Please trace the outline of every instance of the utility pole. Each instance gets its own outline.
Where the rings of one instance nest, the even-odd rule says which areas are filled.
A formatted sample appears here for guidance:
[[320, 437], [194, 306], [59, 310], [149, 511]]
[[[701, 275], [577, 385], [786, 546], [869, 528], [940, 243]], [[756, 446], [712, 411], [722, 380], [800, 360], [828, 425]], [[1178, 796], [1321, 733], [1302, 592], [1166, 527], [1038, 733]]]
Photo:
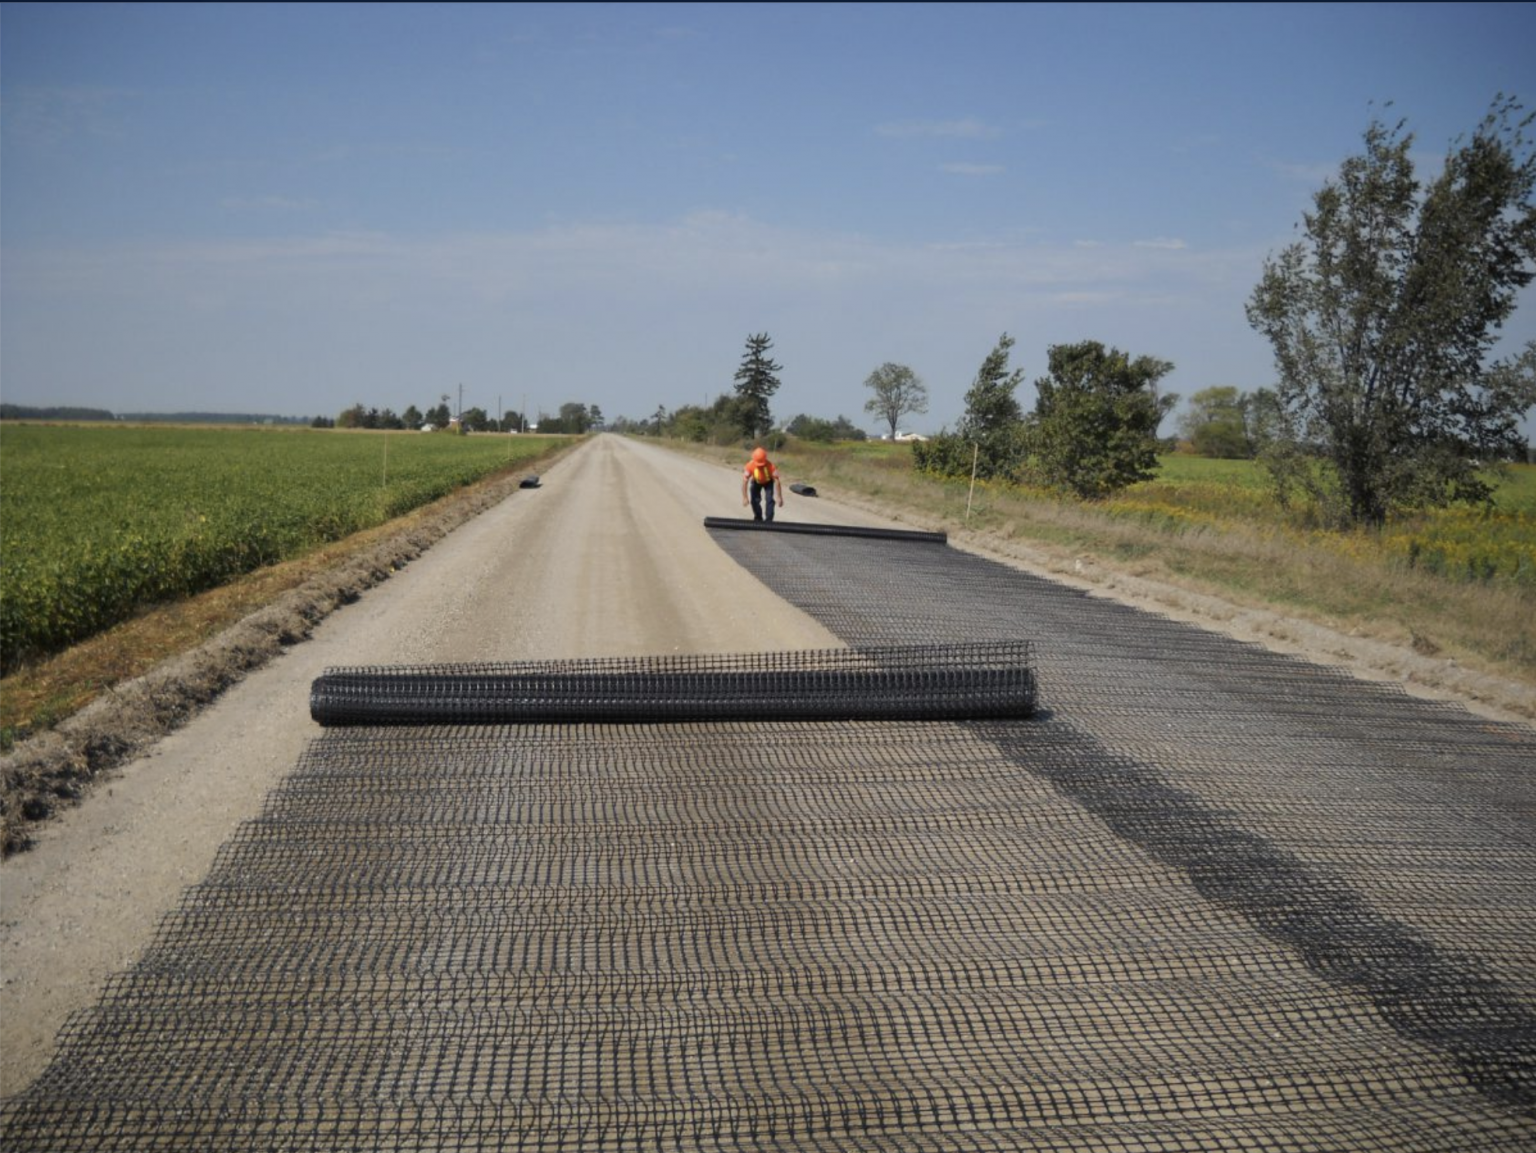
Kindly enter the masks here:
[[524, 393], [522, 399], [522, 405], [520, 422], [521, 424], [521, 432], [527, 433], [527, 404], [526, 393]]

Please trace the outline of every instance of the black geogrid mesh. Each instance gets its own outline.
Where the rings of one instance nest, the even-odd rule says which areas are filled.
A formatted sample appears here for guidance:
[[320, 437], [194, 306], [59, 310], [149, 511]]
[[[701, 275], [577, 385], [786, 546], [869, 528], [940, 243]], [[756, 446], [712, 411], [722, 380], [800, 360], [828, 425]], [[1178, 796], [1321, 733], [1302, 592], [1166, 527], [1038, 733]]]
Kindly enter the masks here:
[[854, 645], [1032, 638], [1044, 709], [1033, 721], [359, 727], [327, 730], [164, 925], [152, 949], [66, 1030], [60, 1059], [4, 1112], [6, 1149], [1075, 1150], [1526, 1150], [1536, 1146], [1531, 1084], [1536, 943], [1531, 730], [1485, 722], [1060, 589], [942, 547], [740, 532], [720, 543]]
[[313, 682], [310, 715], [323, 725], [500, 724], [581, 721], [593, 723], [683, 722], [771, 717], [779, 720], [946, 719], [1025, 717], [1032, 711], [1036, 691], [1027, 641], [1015, 640], [954, 645], [884, 646], [867, 648], [725, 655], [688, 655], [642, 659], [618, 658], [443, 666], [332, 669]]
[[947, 534], [943, 532], [892, 529], [888, 528], [789, 521], [757, 521], [740, 518], [705, 517], [703, 522], [705, 529], [748, 531], [770, 534], [803, 534], [939, 544], [947, 544]]
[[[717, 537], [717, 541], [779, 594], [812, 614], [850, 644], [933, 641], [956, 643], [1027, 633], [1034, 641], [1043, 715], [1030, 728], [986, 726], [1002, 747], [1121, 837], [1188, 876], [1200, 892], [1235, 910], [1265, 935], [1295, 949], [1315, 974], [1369, 998], [1396, 1033], [1441, 1052], [1490, 1100], [1536, 1117], [1536, 739], [1530, 727], [1486, 722], [1455, 706], [1416, 700], [1394, 685], [1373, 684], [1072, 590], [954, 550], [906, 549], [883, 542]], [[1067, 760], [1038, 757], [1045, 732], [1080, 749]]]

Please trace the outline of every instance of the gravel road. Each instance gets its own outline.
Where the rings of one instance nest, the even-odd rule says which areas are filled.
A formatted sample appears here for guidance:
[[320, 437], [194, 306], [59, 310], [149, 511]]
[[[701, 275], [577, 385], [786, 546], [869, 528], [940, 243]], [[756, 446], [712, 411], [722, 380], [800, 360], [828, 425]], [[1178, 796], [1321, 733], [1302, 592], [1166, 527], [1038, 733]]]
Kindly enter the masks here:
[[[813, 619], [779, 599], [718, 548], [701, 527], [704, 516], [741, 517], [738, 473], [615, 436], [601, 436], [549, 469], [538, 489], [525, 490], [459, 529], [406, 569], [324, 622], [312, 638], [248, 678], [145, 757], [126, 766], [89, 801], [41, 830], [36, 847], [1, 866], [0, 1097], [17, 1093], [42, 1071], [67, 1014], [94, 1004], [107, 977], [133, 963], [183, 889], [205, 876], [219, 847], [243, 821], [258, 815], [265, 794], [294, 766], [305, 744], [320, 733], [307, 712], [310, 683], [330, 666], [840, 647], [841, 643]], [[889, 524], [864, 512], [790, 494], [784, 516], [793, 520], [872, 525]]]
[[[850, 535], [703, 532], [705, 515], [741, 515], [734, 471], [609, 437], [583, 443], [528, 489], [470, 522], [138, 762], [5, 870], [5, 1093], [27, 1086], [62, 1037], [67, 1053], [0, 1112], [0, 1128], [29, 1148], [142, 1147], [494, 1147], [514, 1132], [531, 1147], [629, 1147], [759, 1137], [793, 1148], [965, 1143], [985, 1131], [1009, 1147], [1212, 1147], [1531, 1148], [1536, 1049], [1531, 727], [1502, 723], [1127, 606], [957, 548]], [[328, 730], [308, 722], [309, 683], [330, 666], [1021, 640], [1031, 644], [1041, 706], [1029, 721], [648, 724]], [[791, 497], [790, 518], [876, 524], [857, 510]]]

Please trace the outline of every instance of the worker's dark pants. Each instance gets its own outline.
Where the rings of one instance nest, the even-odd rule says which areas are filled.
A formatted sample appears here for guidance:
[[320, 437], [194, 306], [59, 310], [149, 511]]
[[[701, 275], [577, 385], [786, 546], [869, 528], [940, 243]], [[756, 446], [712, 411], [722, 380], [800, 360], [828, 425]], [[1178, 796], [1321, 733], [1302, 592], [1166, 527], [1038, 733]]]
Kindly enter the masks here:
[[[764, 485], [754, 479], [749, 482], [750, 499], [754, 521], [773, 522], [775, 504], [772, 483]], [[764, 497], [766, 501], [766, 517], [763, 508]]]

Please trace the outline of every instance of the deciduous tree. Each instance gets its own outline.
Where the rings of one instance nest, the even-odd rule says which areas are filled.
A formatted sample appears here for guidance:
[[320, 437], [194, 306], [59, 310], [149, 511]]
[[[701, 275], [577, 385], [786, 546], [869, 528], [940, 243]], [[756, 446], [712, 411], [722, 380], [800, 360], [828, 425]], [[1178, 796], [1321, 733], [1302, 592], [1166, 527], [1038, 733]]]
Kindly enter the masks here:
[[1246, 309], [1249, 321], [1273, 346], [1280, 379], [1276, 390], [1284, 416], [1279, 456], [1291, 460], [1317, 446], [1317, 467], [1287, 470], [1345, 522], [1381, 524], [1393, 509], [1486, 499], [1491, 493], [1478, 468], [1518, 450], [1518, 418], [1536, 402], [1536, 345], [1504, 361], [1489, 360], [1499, 329], [1515, 308], [1517, 293], [1532, 281], [1536, 254], [1536, 155], [1524, 133], [1532, 121], [1515, 101], [1500, 96], [1471, 138], [1455, 142], [1442, 170], [1425, 188], [1414, 175], [1411, 132], [1373, 120], [1365, 133], [1363, 154], [1350, 157], [1314, 197], [1314, 211], [1303, 214], [1303, 237], [1268, 260]]
[[1178, 420], [1180, 432], [1189, 440], [1195, 452], [1201, 456], [1231, 459], [1249, 458], [1252, 452], [1245, 421], [1246, 399], [1235, 386], [1217, 386], [1194, 393], [1189, 400], [1189, 408]]
[[559, 412], [559, 421], [562, 431], [567, 433], [582, 434], [588, 431], [591, 424], [591, 420], [589, 411], [584, 403], [574, 402], [566, 402], [561, 405]]
[[901, 417], [905, 415], [926, 413], [928, 400], [926, 388], [920, 378], [908, 366], [886, 362], [871, 373], [863, 384], [874, 393], [865, 405], [865, 411], [877, 416], [888, 424], [891, 438], [895, 439]]
[[1157, 464], [1159, 422], [1177, 400], [1176, 395], [1158, 396], [1157, 382], [1175, 367], [1171, 363], [1146, 356], [1135, 358], [1093, 340], [1052, 347], [1048, 351], [1048, 375], [1035, 381], [1038, 399], [1025, 436], [1033, 476], [1044, 484], [1089, 499], [1099, 499], [1137, 481], [1153, 477]]

